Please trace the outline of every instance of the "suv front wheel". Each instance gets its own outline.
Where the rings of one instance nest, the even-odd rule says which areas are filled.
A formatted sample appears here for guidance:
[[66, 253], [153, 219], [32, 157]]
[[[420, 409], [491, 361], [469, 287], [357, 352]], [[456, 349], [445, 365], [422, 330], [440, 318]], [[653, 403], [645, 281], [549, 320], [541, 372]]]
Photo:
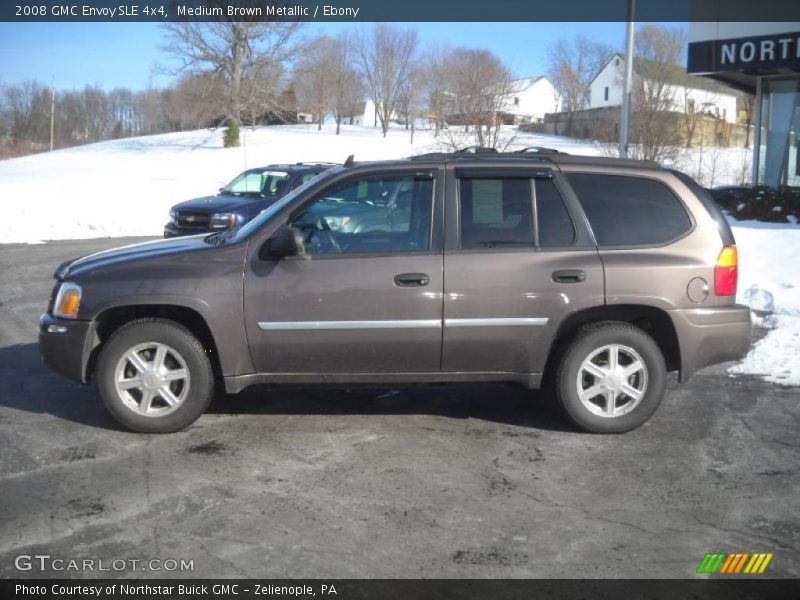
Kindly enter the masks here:
[[134, 431], [150, 433], [169, 433], [183, 429], [195, 421], [205, 410], [210, 402], [214, 387], [214, 379], [211, 366], [202, 344], [183, 326], [167, 319], [139, 319], [123, 326], [112, 335], [102, 348], [98, 361], [96, 377], [98, 390], [106, 408], [119, 423]]
[[583, 328], [573, 339], [563, 356], [556, 380], [556, 395], [567, 416], [581, 429], [598, 433], [622, 433], [642, 425], [656, 410], [664, 395], [666, 378], [665, 362], [659, 347], [647, 333], [631, 324], [619, 322], [601, 322]]

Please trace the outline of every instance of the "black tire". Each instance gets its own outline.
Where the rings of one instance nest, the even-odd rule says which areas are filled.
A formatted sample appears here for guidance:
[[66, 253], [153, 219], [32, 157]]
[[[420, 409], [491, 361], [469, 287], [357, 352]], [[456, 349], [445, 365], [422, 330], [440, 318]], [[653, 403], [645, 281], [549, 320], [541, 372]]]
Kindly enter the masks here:
[[[579, 330], [562, 355], [554, 385], [557, 400], [569, 419], [577, 426], [586, 431], [596, 433], [623, 433], [639, 427], [651, 417], [658, 407], [665, 393], [666, 379], [666, 368], [664, 358], [657, 344], [646, 332], [628, 323], [608, 321], [586, 326]], [[638, 354], [646, 369], [642, 374], [632, 376], [635, 383], [638, 377], [645, 377], [646, 386], [638, 403], [634, 401], [632, 396], [621, 395], [621, 410], [628, 406], [629, 412], [615, 416], [611, 415], [605, 416], [596, 413], [586, 406], [579, 396], [578, 377], [583, 362], [594, 352], [608, 345], [616, 345], [631, 349]], [[605, 398], [597, 395], [590, 404], [599, 403], [597, 410], [603, 411]], [[599, 379], [590, 380], [585, 389], [591, 388], [592, 383], [599, 383]]]
[[[98, 391], [107, 410], [123, 426], [134, 431], [146, 433], [170, 433], [184, 429], [196, 421], [209, 405], [214, 392], [214, 375], [205, 349], [189, 330], [175, 322], [166, 319], [144, 318], [128, 323], [113, 333], [101, 349], [98, 359], [96, 373], [96, 383]], [[183, 399], [173, 410], [165, 405], [161, 407], [172, 412], [154, 416], [141, 414], [126, 404], [115, 383], [116, 371], [124, 355], [133, 347], [151, 343], [164, 345], [179, 355], [185, 364], [188, 378], [185, 382], [188, 388]], [[170, 359], [174, 361], [174, 354], [170, 353]], [[154, 402], [160, 401], [157, 397]]]

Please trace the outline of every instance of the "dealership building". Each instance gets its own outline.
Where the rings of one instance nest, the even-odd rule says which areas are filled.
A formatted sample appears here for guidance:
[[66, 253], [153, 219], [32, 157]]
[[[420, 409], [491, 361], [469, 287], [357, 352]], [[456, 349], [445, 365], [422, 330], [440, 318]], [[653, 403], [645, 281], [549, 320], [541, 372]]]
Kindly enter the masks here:
[[800, 186], [800, 163], [798, 155], [798, 136], [800, 132], [800, 22], [772, 23], [748, 22], [694, 22], [690, 24], [687, 71], [711, 78], [756, 96], [754, 122], [753, 181], [760, 185], [775, 186]]

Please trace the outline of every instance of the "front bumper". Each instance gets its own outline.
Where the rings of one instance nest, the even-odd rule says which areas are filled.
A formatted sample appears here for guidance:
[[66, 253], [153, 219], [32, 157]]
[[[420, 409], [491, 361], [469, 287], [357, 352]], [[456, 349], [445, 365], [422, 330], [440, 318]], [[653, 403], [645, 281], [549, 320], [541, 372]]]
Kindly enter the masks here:
[[174, 222], [170, 221], [164, 226], [164, 230], [163, 232], [164, 238], [169, 238], [183, 236], [187, 236], [212, 233], [216, 231], [221, 231], [218, 229], [206, 229], [201, 227], [197, 228], [180, 228], [174, 224]]
[[741, 305], [733, 305], [723, 307], [686, 309], [681, 309], [668, 311], [676, 331], [680, 348], [681, 364], [680, 381], [687, 381], [695, 372], [704, 367], [723, 362], [741, 359], [746, 355], [750, 345], [751, 323], [749, 307]]
[[88, 377], [88, 365], [92, 350], [96, 344], [95, 325], [94, 321], [86, 321], [56, 318], [49, 314], [45, 314], [40, 317], [39, 328], [39, 348], [44, 363], [53, 371], [69, 379], [86, 384]]

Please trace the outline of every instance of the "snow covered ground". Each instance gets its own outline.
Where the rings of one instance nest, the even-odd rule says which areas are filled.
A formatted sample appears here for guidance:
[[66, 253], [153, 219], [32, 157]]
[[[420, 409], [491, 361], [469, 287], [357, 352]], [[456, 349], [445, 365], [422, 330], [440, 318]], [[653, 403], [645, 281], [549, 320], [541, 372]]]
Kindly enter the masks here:
[[731, 372], [761, 375], [768, 381], [790, 385], [800, 385], [800, 255], [800, 225], [765, 223], [754, 221], [731, 221], [739, 255], [739, 281], [737, 301], [750, 305], [756, 312], [756, 325], [771, 328], [765, 338], [756, 343], [746, 358], [739, 364], [731, 368]]
[[[358, 161], [396, 158], [442, 148], [428, 131], [417, 131], [412, 146], [408, 130], [392, 129], [385, 140], [374, 127], [345, 126], [341, 136], [333, 136], [333, 127], [327, 124], [320, 133], [313, 124], [245, 129], [241, 148], [222, 149], [221, 131], [200, 130], [110, 141], [42, 154], [0, 161], [0, 201], [5, 219], [0, 220], [0, 241], [6, 243], [39, 243], [43, 240], [146, 235], [160, 235], [170, 207], [180, 201], [212, 193], [244, 169], [276, 162], [321, 161], [341, 162], [352, 153]], [[800, 263], [796, 255], [800, 248], [800, 226], [733, 221], [740, 257], [739, 301], [769, 309], [773, 313], [760, 322], [773, 328], [734, 372], [759, 374], [776, 383], [800, 385]], [[748, 168], [749, 151], [738, 149], [705, 149], [686, 151], [676, 166], [708, 185], [739, 184]], [[592, 142], [538, 134], [517, 133], [512, 147], [545, 146], [580, 155], [602, 155], [604, 150]]]

